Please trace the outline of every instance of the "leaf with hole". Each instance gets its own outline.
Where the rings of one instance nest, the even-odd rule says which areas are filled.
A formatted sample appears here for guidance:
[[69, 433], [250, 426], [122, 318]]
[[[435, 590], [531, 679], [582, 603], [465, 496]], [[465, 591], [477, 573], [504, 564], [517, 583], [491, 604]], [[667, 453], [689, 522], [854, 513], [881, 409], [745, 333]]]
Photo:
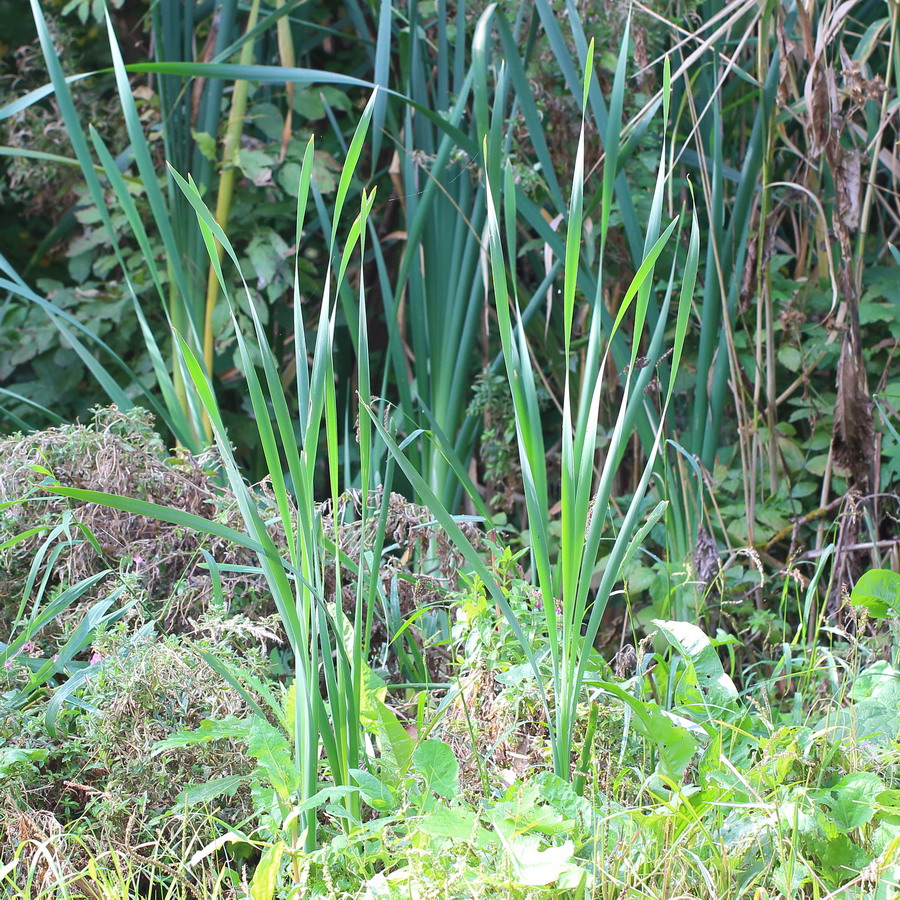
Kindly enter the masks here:
[[459, 764], [451, 748], [440, 740], [425, 740], [414, 750], [412, 758], [414, 766], [425, 779], [426, 787], [446, 799], [452, 799], [459, 795]]
[[847, 833], [868, 823], [875, 815], [877, 808], [877, 798], [884, 790], [884, 784], [876, 774], [869, 772], [856, 772], [844, 776], [832, 787], [817, 792], [817, 804], [828, 809], [827, 818], [841, 833]]

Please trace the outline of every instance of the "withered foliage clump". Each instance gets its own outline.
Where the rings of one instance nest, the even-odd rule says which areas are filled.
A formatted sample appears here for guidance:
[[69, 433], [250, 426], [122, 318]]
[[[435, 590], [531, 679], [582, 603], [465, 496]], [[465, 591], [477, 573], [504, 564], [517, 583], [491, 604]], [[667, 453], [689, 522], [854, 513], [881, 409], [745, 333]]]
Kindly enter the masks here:
[[462, 785], [473, 795], [479, 795], [481, 788], [479, 767], [483, 766], [491, 775], [491, 781], [496, 776], [510, 784], [513, 778], [520, 779], [530, 770], [547, 766], [548, 730], [536, 696], [532, 698], [522, 696], [520, 692], [507, 689], [496, 680], [494, 671], [484, 666], [474, 669], [461, 680], [458, 694], [450, 705], [441, 725], [441, 737], [453, 750], [459, 762]]
[[[251, 713], [246, 699], [206, 662], [202, 651], [214, 651], [218, 659], [258, 678], [264, 675], [267, 660], [262, 650], [244, 646], [245, 635], [223, 629], [213, 629], [192, 640], [179, 636], [138, 638], [123, 627], [105, 635], [94, 645], [104, 659], [101, 667], [86, 682], [79, 699], [94, 711], [67, 708], [61, 717], [59, 738], [46, 734], [41, 714], [17, 713], [0, 719], [0, 744], [12, 748], [43, 747], [49, 754], [36, 770], [22, 773], [0, 784], [0, 810], [5, 808], [8, 825], [5, 836], [0, 831], [0, 855], [8, 859], [19, 843], [21, 826], [27, 822], [68, 824], [86, 815], [95, 823], [90, 834], [101, 846], [134, 849], [152, 839], [160, 821], [156, 818], [177, 804], [179, 793], [189, 786], [228, 776], [249, 776], [255, 765], [238, 742], [220, 739], [155, 752], [156, 744], [176, 732], [197, 729], [204, 719], [244, 718]], [[214, 804], [217, 815], [231, 822], [249, 815], [252, 805], [247, 784], [230, 797], [222, 797]]]
[[100, 772], [84, 772], [106, 804], [105, 821], [114, 810], [124, 817], [134, 811], [120, 801], [122, 797], [146, 796], [149, 807], [160, 810], [173, 804], [178, 793], [188, 785], [224, 776], [248, 774], [251, 768], [250, 760], [233, 741], [218, 740], [154, 753], [154, 745], [177, 731], [196, 729], [204, 719], [222, 720], [229, 716], [245, 717], [250, 711], [245, 699], [203, 658], [202, 651], [214, 651], [217, 658], [257, 677], [265, 675], [266, 657], [256, 649], [235, 650], [220, 631], [193, 641], [176, 636], [140, 641], [127, 655], [120, 652], [128, 634], [113, 634], [95, 645], [104, 655], [104, 668], [85, 693], [85, 699], [101, 712], [82, 722], [81, 728], [89, 740]]
[[[35, 527], [59, 525], [67, 511], [96, 538], [102, 554], [73, 527], [74, 542], [63, 549], [55, 563], [51, 584], [72, 585], [107, 568], [135, 575], [152, 613], [165, 610], [163, 625], [167, 630], [183, 627], [188, 618], [201, 614], [213, 594], [209, 573], [202, 568], [201, 546], [221, 565], [255, 565], [255, 555], [249, 550], [157, 520], [49, 493], [41, 485], [48, 476], [33, 467], [49, 470], [60, 485], [140, 499], [225, 523], [242, 532], [243, 524], [233, 496], [215, 480], [212, 456], [198, 458], [181, 450], [170, 456], [161, 438], [153, 430], [153, 417], [137, 407], [127, 412], [111, 407], [96, 410], [89, 425], [70, 425], [0, 440], [0, 502], [29, 499], [0, 510], [0, 543]], [[0, 551], [0, 609], [8, 615], [17, 608], [36, 552], [48, 535], [45, 530]], [[222, 572], [225, 597], [233, 597], [261, 585], [243, 574]], [[95, 589], [96, 595], [110, 589], [102, 581]]]
[[[396, 590], [400, 617], [406, 621], [416, 610], [426, 607], [449, 607], [448, 595], [459, 588], [458, 573], [465, 560], [426, 507], [411, 502], [398, 493], [391, 492], [387, 499], [384, 546], [385, 550], [380, 560], [378, 575], [386, 597]], [[362, 499], [360, 491], [347, 491], [340, 499], [336, 526], [334, 512], [327, 501], [321, 508], [323, 528], [326, 538], [333, 542], [336, 529], [339, 536], [337, 544], [341, 552], [358, 565], [362, 553], [374, 546], [385, 497], [381, 489], [369, 493], [365, 534], [361, 523]], [[352, 618], [357, 603], [357, 583], [348, 579], [341, 584], [342, 604], [345, 613]], [[460, 521], [458, 526], [476, 549], [483, 548], [483, 534], [472, 522]], [[374, 647], [390, 639], [383, 620], [376, 615], [369, 645]], [[327, 566], [325, 572], [325, 598], [332, 601], [336, 592], [334, 566]], [[437, 653], [429, 658], [435, 676], [448, 660]], [[421, 646], [422, 642], [414, 626], [406, 630]]]
[[0, 848], [17, 852], [18, 868], [17, 875], [21, 884], [29, 878], [34, 889], [39, 892], [49, 892], [63, 881], [72, 881], [76, 870], [74, 862], [66, 851], [66, 843], [62, 825], [52, 813], [46, 811], [24, 810], [7, 800], [0, 809]]

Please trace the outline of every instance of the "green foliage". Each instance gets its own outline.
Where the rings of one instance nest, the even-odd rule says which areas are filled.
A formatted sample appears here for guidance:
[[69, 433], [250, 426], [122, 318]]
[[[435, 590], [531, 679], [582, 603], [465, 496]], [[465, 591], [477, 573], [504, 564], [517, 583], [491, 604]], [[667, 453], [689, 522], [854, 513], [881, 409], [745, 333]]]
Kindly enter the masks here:
[[[33, 695], [30, 705], [14, 710], [5, 706], [0, 717], [0, 744], [4, 745], [0, 796], [9, 822], [32, 815], [34, 809], [51, 810], [56, 831], [80, 832], [107, 848], [127, 834], [134, 844], [152, 841], [175, 824], [158, 818], [174, 805], [182, 813], [186, 803], [202, 804], [227, 820], [240, 820], [250, 809], [250, 792], [243, 788], [253, 761], [221, 733], [204, 744], [174, 748], [165, 758], [153, 752], [154, 744], [173, 729], [189, 729], [207, 716], [246, 715], [244, 700], [203, 660], [202, 651], [215, 645], [218, 654], [260, 671], [263, 657], [257, 648], [242, 648], [243, 637], [222, 622], [218, 631], [193, 641], [175, 637], [157, 639], [145, 629], [135, 634], [120, 625], [95, 638], [90, 664], [84, 664], [85, 677], [77, 680], [77, 703], [60, 711], [53, 734], [46, 731], [45, 716], [48, 706], [46, 695]], [[180, 797], [183, 786], [199, 779], [225, 780], [232, 788], [207, 798]], [[177, 841], [159, 847], [160, 866], [179, 864], [180, 847]], [[210, 840], [217, 832], [213, 821], [196, 822], [196, 839]], [[77, 826], [80, 820], [95, 823], [88, 830]]]
[[[99, 23], [103, 22], [107, 4], [102, 0], [69, 0], [62, 6], [61, 15], [65, 16], [70, 14], [77, 15], [81, 22], [85, 23], [89, 17]], [[121, 8], [125, 0], [111, 0], [109, 7], [113, 9]]]
[[[20, 428], [36, 417], [69, 418], [94, 385], [121, 409], [90, 428], [13, 439], [0, 522], [4, 563], [0, 777], [8, 813], [0, 881], [22, 900], [70, 887], [89, 896], [332, 897], [893, 897], [899, 885], [897, 575], [887, 569], [897, 481], [895, 251], [891, 247], [896, 21], [873, 6], [706, 6], [686, 41], [674, 8], [584, 10], [571, 0], [513, 4], [263, 2], [153, 3], [145, 27], [158, 60], [127, 66], [112, 17], [88, 2], [30, 4], [51, 87], [6, 102], [12, 197], [38, 199], [51, 190], [45, 167], [32, 190], [20, 178], [24, 160], [81, 173], [82, 187], [60, 178], [74, 229], [44, 278], [33, 277], [50, 244], [22, 272], [0, 255], [3, 411]], [[58, 37], [58, 14], [107, 24], [110, 90], [100, 105], [79, 90]], [[152, 408], [183, 448], [216, 444], [202, 465], [180, 450], [170, 459], [136, 403]], [[26, 136], [41, 121], [66, 132], [70, 149]], [[148, 639], [158, 626], [196, 630], [201, 637]], [[249, 644], [285, 638], [268, 666]], [[261, 594], [278, 610], [275, 625], [252, 607]], [[420, 502], [399, 515], [395, 489]], [[40, 833], [32, 798], [51, 810]], [[118, 552], [103, 542], [122, 520]], [[847, 619], [838, 601], [853, 583]]]
[[473, 395], [466, 415], [480, 417], [483, 423], [479, 444], [478, 453], [486, 488], [491, 492], [489, 502], [492, 508], [509, 513], [514, 509], [514, 492], [521, 478], [521, 474], [516, 451], [516, 416], [507, 382], [504, 377], [486, 369], [477, 376], [473, 389]]
[[865, 572], [858, 580], [850, 596], [851, 603], [865, 608], [871, 617], [879, 619], [900, 613], [900, 575], [889, 570], [876, 569]]

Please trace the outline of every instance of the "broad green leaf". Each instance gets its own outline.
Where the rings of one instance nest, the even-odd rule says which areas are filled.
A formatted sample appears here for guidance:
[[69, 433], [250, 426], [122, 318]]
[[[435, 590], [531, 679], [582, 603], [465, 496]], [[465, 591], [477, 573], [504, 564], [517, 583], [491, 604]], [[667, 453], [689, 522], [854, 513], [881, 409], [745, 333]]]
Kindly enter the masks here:
[[394, 796], [389, 786], [374, 775], [364, 770], [353, 768], [349, 773], [357, 785], [364, 800], [374, 809], [384, 812], [393, 809], [396, 805]]
[[892, 612], [896, 614], [900, 612], [900, 574], [885, 569], [874, 569], [866, 572], [859, 578], [850, 595], [851, 603], [866, 608], [872, 618], [885, 618]]
[[876, 797], [877, 809], [880, 818], [892, 825], [900, 827], [900, 790], [894, 789], [881, 791]]
[[253, 900], [272, 900], [274, 895], [277, 882], [277, 877], [285, 849], [284, 841], [279, 841], [266, 849], [259, 862], [250, 885], [250, 895]]
[[412, 755], [413, 763], [426, 782], [426, 787], [446, 799], [453, 799], [459, 795], [459, 764], [451, 748], [440, 740], [426, 740], [419, 744]]
[[872, 862], [872, 856], [866, 852], [845, 834], [839, 834], [826, 839], [814, 839], [810, 841], [811, 846], [818, 858], [817, 874], [830, 879], [837, 883], [842, 883], [847, 880], [851, 873], [858, 873]]
[[248, 741], [248, 754], [257, 760], [272, 786], [284, 801], [298, 788], [300, 779], [292, 757], [290, 745], [282, 732], [263, 719], [256, 717], [251, 726]]
[[46, 749], [34, 748], [0, 748], [0, 778], [8, 778], [17, 772], [21, 773], [34, 768], [34, 763], [42, 763], [50, 752]]
[[900, 706], [900, 671], [885, 660], [879, 660], [860, 673], [853, 681], [850, 691], [850, 695], [854, 700], [859, 701], [869, 698], [881, 701], [889, 705]]
[[785, 345], [780, 348], [777, 353], [778, 361], [787, 369], [792, 372], [799, 372], [802, 365], [802, 357], [800, 351], [795, 347], [789, 345]]
[[571, 841], [566, 841], [560, 846], [541, 849], [541, 837], [533, 834], [518, 834], [514, 824], [507, 820], [494, 823], [512, 865], [513, 875], [519, 885], [529, 887], [556, 884], [562, 876], [573, 874], [573, 870], [583, 878], [585, 873], [572, 864], [574, 845]]
[[244, 776], [232, 775], [210, 780], [203, 784], [190, 786], [179, 793], [174, 804], [175, 808], [187, 806], [207, 805], [223, 796], [233, 797], [237, 790], [246, 780]]
[[590, 802], [577, 794], [571, 783], [549, 771], [539, 773], [530, 783], [538, 787], [541, 798], [558, 812], [569, 819], [577, 821], [586, 826], [591, 821], [592, 809]]
[[217, 144], [215, 138], [210, 134], [203, 132], [193, 131], [192, 136], [199, 151], [205, 158], [214, 163], [217, 162]]
[[830, 730], [829, 740], [872, 741], [883, 742], [894, 738], [900, 728], [900, 717], [896, 704], [889, 704], [879, 699], [867, 698], [848, 706], [832, 711], [817, 723], [815, 731]]
[[884, 784], [876, 774], [869, 772], [857, 772], [846, 775], [832, 787], [818, 792], [819, 802], [829, 809], [828, 820], [843, 834], [868, 823], [874, 816], [877, 808], [876, 799], [884, 790]]
[[414, 748], [414, 742], [400, 721], [390, 708], [380, 700], [374, 699], [371, 704], [374, 715], [372, 729], [377, 736], [383, 759], [389, 765], [395, 766], [400, 775], [408, 770]]
[[512, 822], [520, 833], [535, 831], [548, 836], [570, 831], [575, 821], [554, 805], [546, 803], [543, 793], [543, 787], [537, 777], [520, 787], [513, 796], [496, 803], [492, 810], [492, 819], [495, 824], [500, 820]]
[[696, 685], [702, 696], [705, 705], [719, 709], [726, 709], [733, 705], [738, 696], [738, 692], [732, 680], [724, 671], [717, 653], [710, 640], [702, 630], [691, 623], [653, 620], [653, 624], [658, 627], [670, 644], [685, 658], [695, 675]]
[[469, 843], [474, 843], [484, 849], [497, 842], [496, 836], [481, 825], [476, 811], [463, 807], [448, 807], [440, 806], [418, 820], [415, 825], [418, 831], [436, 837], [445, 837]]

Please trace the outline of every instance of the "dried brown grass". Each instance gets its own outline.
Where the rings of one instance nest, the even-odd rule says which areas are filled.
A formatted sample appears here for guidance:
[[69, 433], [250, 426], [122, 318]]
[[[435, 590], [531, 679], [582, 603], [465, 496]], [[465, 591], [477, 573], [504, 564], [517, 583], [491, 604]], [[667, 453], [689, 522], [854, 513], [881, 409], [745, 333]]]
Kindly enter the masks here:
[[[94, 504], [46, 494], [39, 486], [46, 476], [32, 466], [48, 469], [61, 485], [137, 498], [243, 528], [233, 496], [217, 482], [212, 454], [197, 457], [179, 450], [172, 456], [153, 429], [153, 416], [138, 408], [125, 413], [114, 407], [95, 410], [91, 423], [70, 425], [0, 440], [0, 501], [26, 500], [0, 512], [0, 542], [39, 525], [51, 527], [60, 522], [67, 510], [97, 539], [102, 555], [87, 540], [77, 541], [65, 548], [56, 561], [51, 583], [70, 585], [108, 568], [135, 575], [152, 613], [164, 610], [163, 626], [168, 630], [181, 630], [190, 616], [199, 616], [209, 603], [213, 588], [208, 573], [200, 567], [202, 546], [222, 565], [253, 565], [256, 561], [251, 551], [167, 523]], [[0, 552], [0, 608], [16, 608], [35, 554], [47, 535], [41, 532]], [[245, 574], [222, 573], [226, 598], [261, 589], [261, 582]], [[85, 600], [110, 588], [102, 581]]]

